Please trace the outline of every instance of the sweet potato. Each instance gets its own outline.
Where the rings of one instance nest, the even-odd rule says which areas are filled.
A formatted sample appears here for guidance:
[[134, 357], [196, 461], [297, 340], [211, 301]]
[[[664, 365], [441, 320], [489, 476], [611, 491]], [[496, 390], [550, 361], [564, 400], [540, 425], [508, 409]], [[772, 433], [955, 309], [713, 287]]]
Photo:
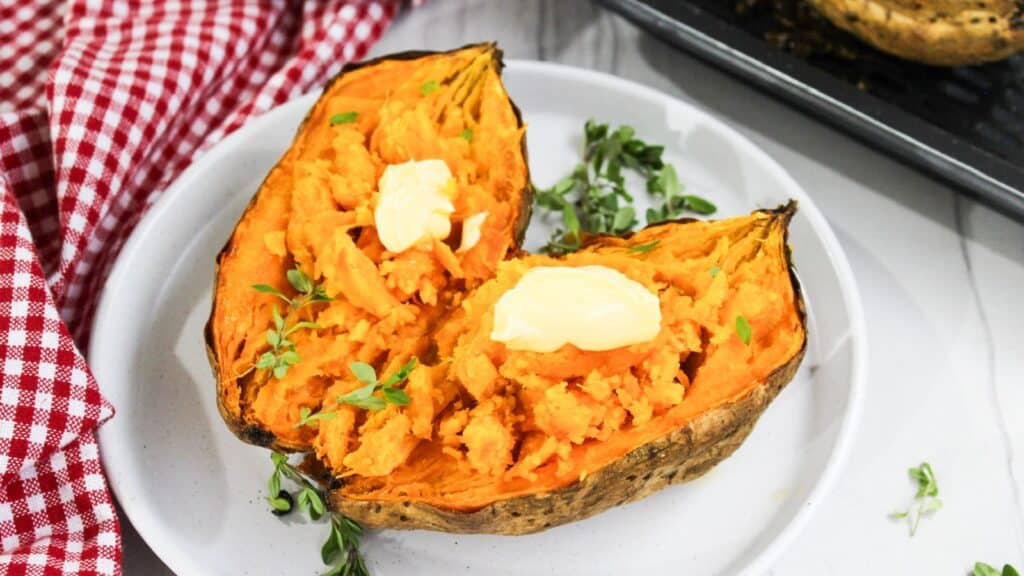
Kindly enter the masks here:
[[[331, 506], [371, 527], [424, 528], [454, 532], [525, 533], [584, 518], [612, 506], [643, 497], [667, 485], [693, 479], [733, 452], [750, 431], [760, 414], [797, 371], [806, 345], [803, 302], [787, 256], [786, 227], [796, 205], [784, 208], [716, 222], [674, 222], [642, 230], [630, 238], [598, 237], [581, 251], [559, 259], [533, 254], [503, 262], [496, 277], [468, 294], [458, 309], [433, 332], [429, 360], [414, 370], [407, 387], [412, 403], [371, 414], [346, 406], [343, 417], [319, 424], [316, 459], [308, 467], [331, 488]], [[550, 265], [611, 267], [658, 294], [663, 318], [660, 334], [652, 341], [602, 352], [580, 351], [569, 344], [551, 354], [511, 350], [490, 338], [494, 301], [529, 268]], [[740, 316], [750, 328], [749, 344], [735, 326]], [[328, 395], [349, 390], [354, 384], [338, 381]], [[655, 243], [647, 253], [630, 250]]]
[[[301, 407], [318, 404], [331, 380], [344, 376], [351, 361], [385, 364], [391, 355], [413, 351], [458, 294], [492, 277], [502, 259], [518, 250], [532, 205], [522, 120], [500, 81], [501, 54], [494, 44], [480, 44], [442, 53], [406, 53], [348, 66], [328, 85], [300, 127], [292, 145], [263, 182], [218, 258], [213, 304], [206, 330], [207, 351], [218, 385], [218, 404], [225, 422], [243, 441], [284, 450], [310, 450], [315, 430], [293, 427]], [[377, 182], [386, 166], [424, 158], [444, 160], [456, 179], [451, 235], [443, 241], [390, 255], [376, 236], [372, 210], [377, 200]], [[286, 322], [315, 321], [321, 328], [300, 330], [291, 335], [300, 359], [281, 379], [254, 366], [269, 347], [265, 334], [272, 326], [275, 305], [285, 314], [287, 306], [272, 294], [258, 292], [251, 286], [265, 283], [292, 297], [295, 293], [286, 279], [286, 270], [298, 268], [334, 299], [293, 312]], [[458, 251], [462, 220], [487, 211], [478, 242], [468, 251]]]
[[1024, 11], [1020, 2], [1009, 0], [986, 0], [970, 2], [962, 0], [807, 0], [835, 25], [852, 33], [877, 48], [903, 58], [933, 65], [944, 66], [974, 65], [1003, 59], [1024, 49]]

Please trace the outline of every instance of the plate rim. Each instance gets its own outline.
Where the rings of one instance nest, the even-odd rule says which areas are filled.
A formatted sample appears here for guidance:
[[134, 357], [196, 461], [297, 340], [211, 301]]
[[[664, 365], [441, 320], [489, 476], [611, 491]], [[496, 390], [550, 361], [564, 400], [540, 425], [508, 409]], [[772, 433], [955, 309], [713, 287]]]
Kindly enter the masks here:
[[[626, 91], [642, 98], [662, 100], [709, 121], [729, 136], [747, 154], [758, 159], [796, 198], [813, 231], [820, 239], [838, 278], [839, 291], [849, 318], [848, 336], [851, 348], [850, 387], [835, 442], [820, 474], [795, 513], [776, 535], [740, 570], [739, 574], [760, 574], [767, 571], [803, 530], [820, 504], [828, 497], [847, 464], [861, 416], [868, 363], [868, 340], [862, 300], [848, 258], [831, 227], [812, 199], [781, 164], [728, 121], [702, 108], [699, 104], [685, 101], [671, 94], [634, 81], [604, 72], [551, 62], [512, 59], [505, 62], [507, 68], [523, 74], [553, 75], [616, 90]], [[319, 88], [276, 106], [247, 123], [209, 148], [176, 178], [152, 205], [125, 242], [107, 278], [92, 323], [87, 358], [90, 370], [102, 354], [103, 326], [115, 307], [106, 287], [123, 283], [130, 271], [128, 264], [142, 247], [143, 238], [164, 216], [174, 198], [193, 174], [207, 169], [233, 150], [250, 132], [275, 123], [292, 112], [292, 108], [309, 109], [322, 92]], [[142, 504], [124, 504], [140, 494], [127, 494], [120, 480], [106, 471], [117, 469], [128, 455], [126, 451], [103, 447], [118, 442], [109, 425], [101, 425], [98, 430], [100, 456], [109, 487], [125, 516], [156, 556], [180, 576], [204, 573], [187, 554], [169, 540], [156, 538], [163, 530], [154, 510]]]

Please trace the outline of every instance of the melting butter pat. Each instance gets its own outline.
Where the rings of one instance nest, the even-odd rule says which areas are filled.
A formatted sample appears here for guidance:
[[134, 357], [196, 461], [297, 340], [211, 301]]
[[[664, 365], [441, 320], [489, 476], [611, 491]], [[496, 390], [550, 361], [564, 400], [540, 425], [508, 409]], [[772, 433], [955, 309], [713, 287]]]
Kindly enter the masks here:
[[603, 351], [653, 340], [661, 329], [661, 315], [658, 297], [641, 284], [615, 270], [601, 266], [576, 267], [537, 267], [526, 272], [514, 287], [503, 294], [495, 304], [493, 329], [490, 336], [492, 340], [504, 343], [509, 349], [539, 352], [552, 352], [569, 343], [582, 350]]
[[379, 198], [374, 213], [374, 220], [379, 238], [386, 249], [394, 253], [402, 252], [423, 240], [447, 238], [451, 229], [450, 216], [455, 209], [451, 199], [454, 189], [454, 180], [451, 172], [443, 160], [425, 160], [387, 166], [379, 181]]
[[456, 252], [467, 252], [478, 244], [482, 235], [482, 226], [488, 215], [487, 210], [466, 218], [463, 222], [462, 235], [460, 245]]

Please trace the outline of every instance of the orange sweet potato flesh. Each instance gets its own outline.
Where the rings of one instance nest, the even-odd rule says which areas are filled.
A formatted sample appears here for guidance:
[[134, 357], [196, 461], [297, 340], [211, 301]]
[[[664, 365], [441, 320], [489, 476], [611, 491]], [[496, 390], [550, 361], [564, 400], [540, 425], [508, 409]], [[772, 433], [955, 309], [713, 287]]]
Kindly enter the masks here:
[[[328, 386], [347, 375], [352, 360], [383, 366], [393, 357], [421, 353], [423, 338], [460, 293], [494, 276], [500, 261], [518, 249], [532, 201], [525, 152], [524, 127], [500, 80], [501, 54], [493, 44], [481, 44], [443, 53], [413, 53], [391, 56], [347, 68], [328, 85], [306, 118], [290, 148], [265, 179], [218, 258], [213, 308], [207, 327], [208, 354], [218, 382], [218, 405], [228, 426], [245, 441], [288, 450], [310, 450], [316, 430], [293, 427], [302, 407], [318, 406]], [[387, 165], [425, 159], [443, 159], [456, 179], [451, 233], [447, 239], [393, 254], [387, 252], [377, 237], [373, 216], [379, 178]], [[294, 312], [286, 321], [315, 321], [321, 328], [297, 331], [292, 337], [301, 360], [281, 379], [254, 367], [258, 357], [269, 349], [265, 333], [273, 326], [272, 309], [284, 304], [273, 295], [254, 291], [253, 284], [269, 284], [290, 296], [296, 294], [286, 279], [286, 271], [297, 266], [334, 299]], [[468, 251], [457, 252], [463, 219], [487, 211], [479, 242]]]
[[[631, 461], [667, 442], [669, 452], [695, 447], [699, 437], [707, 444], [700, 452], [669, 461], [675, 471], [699, 463], [709, 468], [737, 445], [775, 393], [791, 378], [803, 355], [806, 340], [802, 300], [790, 268], [786, 240], [787, 225], [796, 205], [716, 222], [674, 222], [645, 229], [628, 238], [597, 238], [581, 251], [561, 258], [527, 254], [501, 263], [496, 277], [466, 295], [459, 307], [434, 330], [426, 362], [414, 370], [406, 387], [412, 403], [370, 414], [351, 407], [340, 408], [340, 417], [320, 424], [316, 445], [317, 464], [333, 482], [332, 504], [371, 526], [522, 533], [582, 517], [658, 488], [657, 481], [622, 492], [596, 480], [621, 461]], [[550, 353], [514, 351], [490, 339], [494, 302], [532, 266], [573, 266], [598, 265], [616, 269], [660, 297], [662, 328], [655, 340], [603, 352], [582, 351], [570, 345]], [[667, 464], [665, 460], [641, 461], [626, 474], [634, 479]], [[544, 513], [542, 523], [527, 513], [541, 500], [565, 513]], [[752, 334], [749, 344], [742, 341], [736, 328], [737, 316], [746, 319]], [[342, 379], [329, 388], [328, 397], [351, 390], [359, 384]], [[631, 251], [631, 247], [658, 243], [648, 252]], [[684, 473], [661, 484], [693, 477]], [[567, 489], [573, 490], [571, 499], [557, 497]], [[590, 502], [580, 501], [579, 491], [589, 493]]]

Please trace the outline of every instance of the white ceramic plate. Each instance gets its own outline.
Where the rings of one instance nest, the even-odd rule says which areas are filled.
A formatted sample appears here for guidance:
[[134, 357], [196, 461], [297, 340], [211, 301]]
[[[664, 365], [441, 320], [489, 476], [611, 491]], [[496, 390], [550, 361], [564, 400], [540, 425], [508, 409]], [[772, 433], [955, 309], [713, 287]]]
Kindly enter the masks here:
[[[866, 343], [860, 303], [847, 261], [827, 223], [803, 191], [774, 161], [722, 122], [669, 96], [610, 76], [550, 64], [514, 62], [507, 69], [505, 82], [529, 125], [529, 157], [534, 182], [545, 187], [570, 170], [577, 160], [582, 123], [588, 118], [631, 124], [646, 140], [663, 144], [688, 190], [714, 200], [722, 217], [797, 199], [801, 208], [791, 226], [791, 243], [809, 307], [809, 351], [797, 376], [767, 411], [745, 444], [705, 477], [580, 522], [523, 537], [471, 536], [424, 532], [379, 531], [366, 537], [364, 548], [375, 576], [451, 574], [710, 574], [762, 573], [797, 533], [829, 489], [841, 468], [854, 431], [865, 370]], [[118, 414], [100, 430], [101, 452], [114, 493], [134, 526], [166, 564], [181, 576], [315, 574], [323, 571], [318, 552], [326, 526], [272, 516], [262, 497], [270, 466], [267, 450], [242, 444], [224, 427], [215, 404], [215, 387], [204, 351], [203, 326], [209, 313], [214, 259], [261, 180], [289, 144], [298, 123], [317, 96], [309, 95], [274, 110], [220, 143], [184, 173], [149, 212], [122, 251], [107, 285], [96, 317], [89, 356], [92, 369]], [[547, 238], [549, 227], [536, 216], [528, 234], [528, 248], [536, 248]]]

